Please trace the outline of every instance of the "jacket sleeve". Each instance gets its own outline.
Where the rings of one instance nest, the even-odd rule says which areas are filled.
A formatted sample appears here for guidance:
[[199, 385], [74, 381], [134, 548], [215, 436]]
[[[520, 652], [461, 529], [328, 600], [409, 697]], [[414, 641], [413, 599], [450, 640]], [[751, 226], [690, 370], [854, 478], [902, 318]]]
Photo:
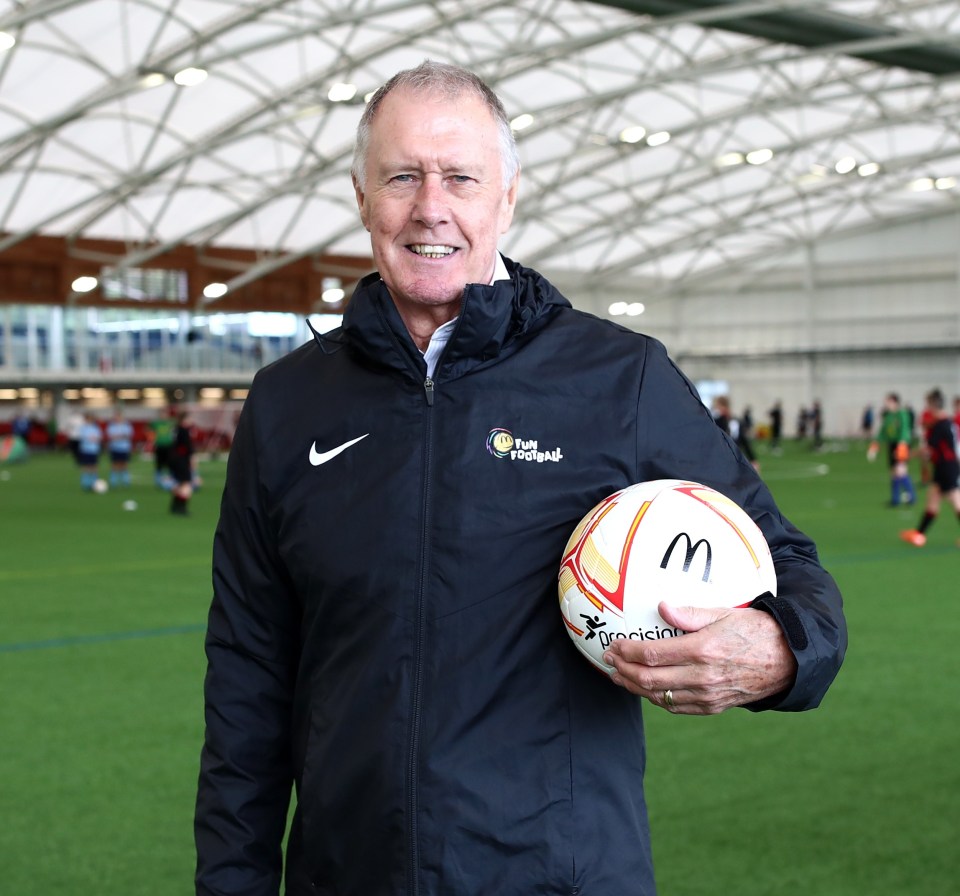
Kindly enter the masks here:
[[639, 393], [637, 462], [639, 480], [662, 478], [690, 479], [716, 489], [743, 507], [760, 527], [771, 549], [777, 576], [777, 595], [756, 599], [754, 606], [773, 615], [782, 628], [799, 667], [792, 689], [748, 708], [794, 711], [816, 708], [838, 672], [846, 650], [847, 633], [840, 592], [831, 575], [821, 566], [814, 543], [782, 516], [767, 486], [728, 436], [719, 429], [690, 382], [669, 359], [662, 345], [649, 339]]
[[208, 664], [204, 685], [206, 729], [201, 759], [195, 825], [197, 854], [196, 893], [200, 896], [277, 896], [282, 874], [281, 847], [292, 786], [291, 709], [299, 646], [297, 605], [271, 530], [258, 465], [258, 442], [254, 387], [241, 415], [230, 456], [213, 551], [213, 594], [205, 645]]

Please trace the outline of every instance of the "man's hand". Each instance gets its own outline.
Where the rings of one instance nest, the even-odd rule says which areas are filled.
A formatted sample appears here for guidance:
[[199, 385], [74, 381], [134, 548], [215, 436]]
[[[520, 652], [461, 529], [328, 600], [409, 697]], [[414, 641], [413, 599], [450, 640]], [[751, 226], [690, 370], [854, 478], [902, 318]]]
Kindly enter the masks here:
[[614, 682], [662, 707], [676, 713], [702, 715], [719, 713], [731, 707], [751, 703], [776, 694], [791, 687], [798, 667], [780, 626], [770, 614], [756, 609], [706, 609], [691, 607], [672, 607], [662, 602], [657, 609], [667, 623], [689, 633], [682, 636], [651, 641], [615, 639], [604, 654], [605, 661], [616, 668]]

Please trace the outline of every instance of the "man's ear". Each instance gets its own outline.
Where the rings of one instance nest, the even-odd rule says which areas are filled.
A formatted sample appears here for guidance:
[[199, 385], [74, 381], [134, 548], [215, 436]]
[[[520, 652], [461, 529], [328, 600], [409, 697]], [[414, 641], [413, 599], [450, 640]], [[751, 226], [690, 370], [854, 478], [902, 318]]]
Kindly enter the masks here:
[[500, 234], [506, 233], [511, 225], [519, 191], [520, 173], [519, 168], [506, 192], [500, 214]]
[[355, 175], [352, 175], [352, 179], [358, 206], [361, 221], [368, 232], [370, 231], [370, 227], [368, 221], [367, 207], [365, 201], [365, 194], [358, 181]]

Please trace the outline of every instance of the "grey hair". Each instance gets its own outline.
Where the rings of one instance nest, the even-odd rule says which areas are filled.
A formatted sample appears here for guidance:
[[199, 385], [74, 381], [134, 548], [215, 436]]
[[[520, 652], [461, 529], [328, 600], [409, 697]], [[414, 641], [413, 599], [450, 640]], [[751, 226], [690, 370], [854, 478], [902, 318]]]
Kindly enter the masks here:
[[501, 157], [504, 188], [511, 183], [519, 170], [520, 161], [515, 138], [504, 106], [492, 89], [477, 75], [461, 67], [431, 60], [426, 60], [415, 68], [400, 71], [377, 90], [367, 104], [357, 128], [351, 172], [361, 189], [365, 188], [367, 157], [373, 121], [384, 98], [395, 89], [404, 88], [423, 93], [437, 93], [447, 98], [456, 98], [465, 93], [473, 93], [485, 102], [497, 125]]

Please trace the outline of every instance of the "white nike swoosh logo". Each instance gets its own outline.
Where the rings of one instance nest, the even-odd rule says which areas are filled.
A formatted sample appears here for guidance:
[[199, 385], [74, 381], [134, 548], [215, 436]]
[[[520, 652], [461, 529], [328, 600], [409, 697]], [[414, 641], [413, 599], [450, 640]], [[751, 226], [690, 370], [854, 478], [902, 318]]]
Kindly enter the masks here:
[[311, 446], [309, 457], [310, 463], [314, 466], [318, 466], [327, 462], [366, 437], [370, 434], [368, 433], [346, 442], [332, 449], [325, 452], [318, 452], [316, 446], [316, 441]]

